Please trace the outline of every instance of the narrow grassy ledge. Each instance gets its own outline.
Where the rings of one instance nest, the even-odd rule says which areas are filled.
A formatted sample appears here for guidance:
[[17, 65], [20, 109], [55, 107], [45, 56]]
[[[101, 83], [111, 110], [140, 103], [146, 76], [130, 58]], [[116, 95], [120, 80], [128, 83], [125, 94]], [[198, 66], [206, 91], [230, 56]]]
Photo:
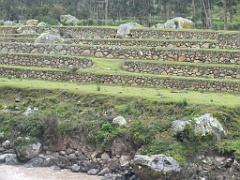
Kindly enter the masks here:
[[147, 38], [143, 39], [129, 38], [116, 39], [112, 38], [104, 39], [79, 39], [73, 38], [75, 39], [65, 39], [68, 41], [72, 40], [87, 41], [101, 42], [102, 41], [110, 42], [114, 41], [119, 42], [136, 42], [134, 41], [143, 42], [149, 42], [147, 41], [156, 42], [204, 42], [215, 43], [218, 41], [216, 40], [200, 39], [170, 39], [166, 38], [156, 39], [151, 39]]
[[133, 86], [146, 87], [165, 88], [169, 88], [189, 90], [204, 90], [209, 91], [232, 92], [239, 93], [240, 87], [240, 80], [224, 80], [212, 79], [214, 80], [199, 78], [194, 78], [170, 76], [154, 75], [154, 76], [149, 74], [140, 76], [139, 74], [135, 73], [129, 73], [128, 75], [120, 74], [117, 72], [114, 74], [104, 73], [106, 74], [100, 74], [88, 72], [76, 72], [56, 70], [46, 69], [17, 67], [6, 67], [0, 66], [0, 75], [11, 78], [21, 78], [40, 79], [44, 80], [65, 81], [71, 81], [83, 83], [96, 83], [108, 85]]
[[[100, 95], [102, 94], [117, 97], [134, 97], [140, 99], [148, 99], [153, 101], [166, 102], [178, 102], [186, 99], [189, 104], [199, 104], [220, 106], [233, 107], [239, 106], [240, 96], [239, 94], [223, 93], [214, 92], [196, 91], [192, 91], [188, 90], [180, 91], [173, 89], [148, 88], [140, 87], [131, 87], [115, 86], [111, 86], [96, 84], [84, 84], [65, 82], [48, 81], [44, 80], [20, 79], [12, 79], [0, 77], [0, 89], [7, 87], [16, 89], [17, 88], [32, 90], [36, 89], [41, 90], [54, 90], [58, 92], [63, 92], [65, 91], [78, 94], [96, 94]], [[96, 87], [100, 86], [100, 90]]]
[[[124, 60], [117, 60], [117, 61], [114, 59], [110, 60], [98, 59], [93, 59], [93, 60], [96, 64], [94, 68], [82, 69], [77, 70], [76, 73], [89, 73], [99, 75], [109, 75], [130, 76], [137, 76], [153, 78], [163, 78], [180, 79], [187, 80], [206, 81], [210, 81], [231, 82], [239, 82], [240, 84], [240, 80], [236, 79], [217, 79], [198, 77], [194, 77], [174, 76], [165, 75], [147, 74], [142, 74], [135, 72], [129, 72], [122, 69], [122, 65], [124, 64]], [[45, 68], [38, 67], [28, 66], [16, 66], [4, 65], [0, 65], [0, 67], [6, 68], [9, 69], [32, 70], [42, 71], [65, 72], [71, 72], [71, 69], [61, 68], [51, 68], [43, 67]]]
[[10, 41], [14, 41], [18, 42], [25, 41], [34, 42], [35, 38], [27, 37], [21, 37], [23, 36], [17, 37], [2, 37], [2, 39], [0, 34], [0, 41], [6, 42]]
[[34, 38], [39, 36], [39, 34], [0, 34], [0, 37], [1, 39], [6, 38]]
[[155, 61], [150, 61], [149, 63], [149, 60], [134, 60], [130, 59], [132, 60], [125, 60], [129, 62], [134, 62], [139, 63], [137, 62], [144, 63], [158, 64], [171, 65], [176, 66], [174, 65], [185, 66], [200, 67], [209, 68], [207, 67], [218, 68], [223, 68], [236, 69], [240, 69], [240, 66], [236, 65], [228, 64], [214, 64], [198, 63], [183, 62], [169, 61], [159, 61], [161, 60]]

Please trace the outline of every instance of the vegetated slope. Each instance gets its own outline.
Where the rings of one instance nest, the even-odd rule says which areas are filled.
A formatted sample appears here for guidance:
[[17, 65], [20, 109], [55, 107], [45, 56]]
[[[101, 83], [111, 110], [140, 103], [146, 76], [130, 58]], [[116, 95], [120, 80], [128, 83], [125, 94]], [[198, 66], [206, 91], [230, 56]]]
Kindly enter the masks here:
[[[173, 157], [179, 161], [182, 166], [186, 165], [186, 162], [191, 161], [196, 154], [201, 154], [213, 148], [219, 149], [225, 152], [235, 152], [236, 156], [239, 156], [238, 148], [235, 143], [239, 141], [238, 136], [240, 110], [240, 106], [234, 106], [232, 107], [192, 103], [188, 103], [187, 98], [177, 102], [164, 101], [164, 98], [154, 100], [151, 98], [146, 98], [130, 96], [114, 96], [110, 94], [84, 93], [79, 93], [77, 89], [73, 92], [62, 89], [47, 90], [41, 89], [1, 87], [0, 96], [0, 125], [0, 132], [5, 135], [0, 140], [16, 138], [13, 136], [30, 136], [38, 139], [45, 144], [54, 146], [56, 139], [59, 140], [58, 145], [54, 147], [56, 151], [61, 147], [65, 138], [82, 139], [87, 143], [92, 145], [96, 148], [100, 147], [105, 148], [109, 147], [114, 139], [118, 138], [129, 139], [133, 145], [127, 150], [133, 154], [137, 152], [144, 154], [165, 154]], [[204, 137], [198, 136], [189, 131], [182, 135], [181, 140], [171, 131], [170, 126], [172, 121], [186, 117], [191, 118], [209, 112], [221, 122], [228, 133], [228, 147], [225, 146], [225, 139], [216, 146], [209, 136]], [[124, 126], [117, 126], [112, 123], [112, 119], [119, 115], [123, 116], [129, 122]], [[22, 115], [28, 106], [39, 109], [27, 117]], [[104, 91], [104, 86], [96, 86], [96, 92]]]
[[[173, 72], [176, 76], [167, 74], [144, 73], [129, 66], [128, 70], [123, 68], [127, 61], [123, 58], [107, 59], [100, 53], [103, 58], [92, 58], [88, 60], [94, 62], [94, 67], [84, 69], [70, 65], [61, 68], [53, 66], [53, 60], [64, 61], [67, 65], [73, 57], [72, 52], [64, 51], [64, 57], [58, 49], [74, 46], [58, 44], [56, 49], [52, 51], [53, 55], [41, 55], [47, 52], [49, 45], [42, 44], [40, 49], [34, 56], [30, 53], [20, 54], [21, 50], [10, 47], [10, 55], [6, 49], [0, 54], [4, 57], [0, 67], [2, 70], [1, 74], [6, 77], [0, 79], [0, 124], [1, 141], [8, 139], [14, 141], [18, 137], [29, 136], [42, 142], [46, 150], [59, 152], [68, 148], [79, 149], [87, 154], [89, 159], [100, 149], [98, 157], [107, 152], [109, 156], [119, 158], [126, 154], [132, 158], [136, 153], [151, 155], [156, 154], [164, 154], [172, 157], [178, 161], [183, 168], [189, 162], [194, 162], [197, 154], [204, 154], [213, 150], [239, 159], [239, 136], [238, 131], [240, 124], [239, 119], [240, 115], [239, 98], [239, 88], [238, 68], [236, 63], [238, 59], [238, 50], [202, 50], [206, 52], [214, 52], [218, 55], [235, 54], [235, 62], [227, 56], [224, 58], [234, 64], [228, 65], [224, 60], [222, 65], [204, 63], [199, 60], [195, 63], [195, 55], [191, 57], [194, 62], [179, 62], [179, 58], [174, 56], [170, 59], [157, 59], [149, 58], [155, 62], [150, 65], [154, 67], [154, 63], [161, 65], [168, 65], [169, 69], [178, 66], [181, 72], [182, 67], [193, 67], [197, 77], [184, 77], [185, 73]], [[221, 141], [216, 143], [212, 138], [211, 132], [205, 136], [194, 133], [193, 129], [187, 127], [182, 133], [174, 134], [170, 127], [172, 121], [183, 118], [190, 119], [205, 113], [210, 113], [219, 120], [227, 132], [227, 136]], [[220, 78], [215, 76], [212, 78], [199, 71], [195, 67], [209, 71], [220, 68], [226, 69], [227, 74], [221, 74]], [[154, 79], [162, 85], [162, 79], [178, 80], [165, 88], [174, 87], [179, 89], [161, 89], [152, 87], [165, 87], [163, 86], [155, 86], [149, 82]], [[95, 49], [102, 47], [93, 44], [85, 46], [79, 44], [77, 48], [86, 48], [85, 56], [96, 55]], [[113, 123], [113, 119], [118, 116], [123, 116], [127, 121], [126, 125], [120, 126]], [[148, 66], [150, 62], [137, 59], [130, 60], [136, 64]], [[36, 109], [30, 116], [24, 116], [23, 112], [29, 107]], [[130, 47], [139, 53], [141, 49], [152, 49], [147, 47]], [[33, 58], [42, 57], [34, 61], [39, 62], [38, 66], [31, 65]], [[185, 48], [173, 48], [173, 52], [180, 52], [186, 50]], [[26, 44], [12, 43], [21, 48], [25, 48]], [[181, 89], [182, 80], [186, 81], [187, 86]], [[228, 91], [236, 93], [219, 93], [210, 91]], [[211, 88], [205, 88], [203, 83], [209, 83]], [[188, 48], [195, 54], [199, 50]], [[46, 65], [40, 63], [41, 58], [46, 61]], [[24, 78], [33, 78], [45, 80], [30, 80]], [[195, 82], [203, 82], [196, 88]], [[88, 152], [84, 151], [85, 146], [90, 147]], [[170, 48], [155, 48], [166, 51]], [[125, 76], [131, 77], [132, 79], [121, 79]], [[21, 61], [14, 61], [19, 58], [25, 59]], [[203, 52], [202, 59], [209, 59], [205, 57]], [[68, 75], [59, 78], [63, 73]], [[59, 80], [54, 82], [45, 79]], [[147, 73], [148, 68], [142, 70]], [[199, 91], [193, 91], [189, 89], [196, 89]], [[123, 50], [125, 46], [118, 48]], [[8, 58], [4, 58], [7, 53]], [[189, 70], [184, 70], [189, 74]], [[123, 83], [119, 82], [119, 77]], [[190, 82], [194, 86], [189, 86]], [[91, 49], [95, 50], [89, 53]]]

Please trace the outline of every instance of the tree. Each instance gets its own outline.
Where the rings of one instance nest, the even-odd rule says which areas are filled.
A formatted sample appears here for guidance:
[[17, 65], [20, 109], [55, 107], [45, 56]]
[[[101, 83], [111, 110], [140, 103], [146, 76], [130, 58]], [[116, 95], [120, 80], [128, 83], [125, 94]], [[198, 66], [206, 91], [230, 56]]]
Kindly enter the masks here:
[[224, 30], [227, 30], [227, 4], [226, 0], [223, 0], [223, 4], [224, 14]]

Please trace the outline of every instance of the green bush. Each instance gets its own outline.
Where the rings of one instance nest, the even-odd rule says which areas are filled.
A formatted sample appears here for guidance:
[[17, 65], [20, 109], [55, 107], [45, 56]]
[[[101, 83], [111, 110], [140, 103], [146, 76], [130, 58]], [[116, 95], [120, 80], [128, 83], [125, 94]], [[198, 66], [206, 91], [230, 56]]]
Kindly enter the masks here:
[[188, 104], [188, 102], [186, 98], [182, 99], [182, 100], [178, 102], [178, 105], [181, 107], [186, 107]]
[[93, 24], [93, 19], [89, 18], [87, 20], [87, 25], [92, 26]]
[[57, 25], [57, 21], [54, 19], [48, 16], [38, 16], [34, 18], [36, 19], [40, 22], [44, 22], [50, 25]]
[[77, 22], [77, 25], [80, 26], [86, 26], [87, 24], [86, 20], [81, 20]]

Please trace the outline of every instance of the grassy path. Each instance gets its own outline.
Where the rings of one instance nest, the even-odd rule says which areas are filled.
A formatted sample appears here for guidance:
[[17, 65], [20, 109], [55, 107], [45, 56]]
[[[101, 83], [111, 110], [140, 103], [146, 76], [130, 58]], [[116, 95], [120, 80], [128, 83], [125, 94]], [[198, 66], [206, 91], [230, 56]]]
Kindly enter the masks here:
[[78, 94], [103, 94], [112, 96], [127, 97], [133, 97], [159, 101], [166, 102], [177, 102], [186, 101], [190, 104], [200, 104], [225, 106], [232, 107], [240, 105], [240, 94], [223, 93], [211, 92], [185, 91], [169, 89], [148, 88], [144, 87], [131, 87], [113, 86], [109, 86], [94, 84], [85, 84], [65, 82], [51, 81], [36, 80], [22, 79], [12, 79], [0, 77], [0, 89], [6, 87], [14, 88], [31, 89], [41, 89], [61, 91], [65, 91]]

